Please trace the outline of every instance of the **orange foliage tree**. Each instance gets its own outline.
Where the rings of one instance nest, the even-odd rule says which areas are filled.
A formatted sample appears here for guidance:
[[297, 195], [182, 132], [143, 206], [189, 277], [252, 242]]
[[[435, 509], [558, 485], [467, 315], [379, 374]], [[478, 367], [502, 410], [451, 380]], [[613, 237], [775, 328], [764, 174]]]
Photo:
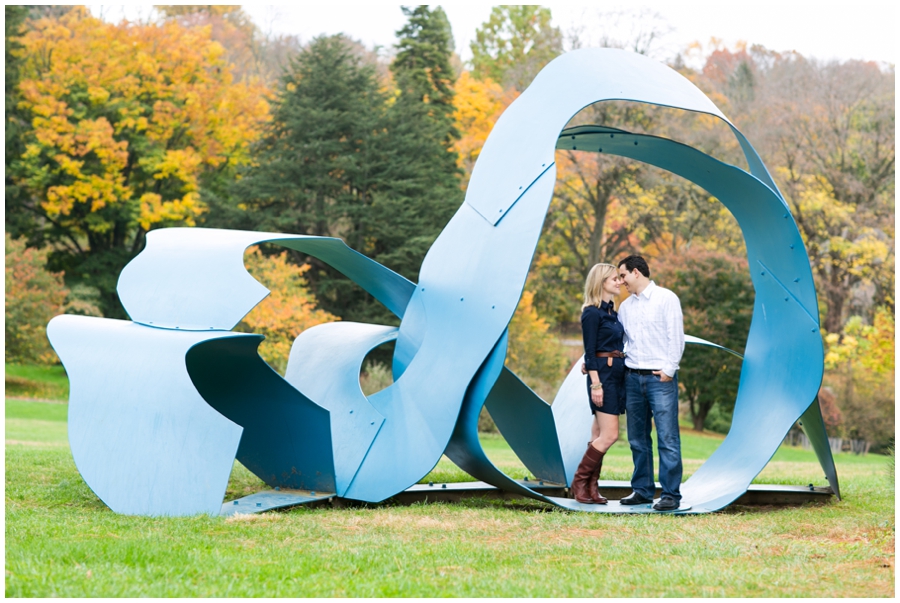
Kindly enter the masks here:
[[238, 328], [243, 331], [264, 335], [267, 339], [259, 346], [259, 354], [283, 375], [294, 339], [304, 330], [316, 325], [340, 319], [317, 307], [316, 297], [308, 290], [303, 274], [311, 267], [307, 264], [299, 266], [287, 261], [287, 252], [272, 256], [265, 256], [255, 247], [246, 255], [245, 264], [249, 272], [271, 291], [270, 295], [243, 319]]
[[199, 192], [227, 185], [235, 167], [249, 162], [249, 145], [256, 137], [269, 111], [260, 87], [233, 83], [229, 66], [223, 60], [223, 47], [210, 39], [209, 28], [187, 29], [169, 21], [163, 25], [109, 24], [92, 17], [80, 6], [57, 18], [39, 19], [22, 39], [21, 107], [29, 116], [32, 127], [25, 140], [25, 152], [13, 163], [13, 176], [30, 193], [21, 205], [6, 208], [18, 217], [13, 221], [33, 246], [52, 242], [51, 267], [101, 290], [106, 314], [121, 314], [115, 295], [115, 279], [120, 268], [143, 246], [145, 232], [157, 226], [193, 225], [205, 208]]

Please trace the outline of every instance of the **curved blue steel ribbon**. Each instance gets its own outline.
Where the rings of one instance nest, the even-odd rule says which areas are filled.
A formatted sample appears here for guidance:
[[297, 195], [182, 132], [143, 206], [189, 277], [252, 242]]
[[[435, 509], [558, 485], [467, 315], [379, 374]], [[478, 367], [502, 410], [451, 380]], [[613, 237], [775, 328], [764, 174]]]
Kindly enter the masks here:
[[[378, 502], [413, 485], [434, 467], [447, 447], [470, 383], [503, 334], [514, 312], [524, 284], [555, 182], [555, 166], [550, 166], [498, 225], [488, 224], [469, 204], [463, 204], [426, 255], [420, 273], [420, 278], [401, 322], [395, 353], [395, 374], [400, 374], [391, 386], [368, 399], [383, 414], [394, 411], [402, 420], [386, 421], [345, 495], [349, 498]], [[411, 358], [408, 363], [398, 362], [397, 358]]]
[[[694, 85], [667, 68], [643, 57], [604, 49], [572, 52], [551, 63], [499, 119], [476, 164], [466, 200], [490, 223], [502, 224], [521, 202], [515, 189], [528, 187], [529, 174], [549, 164], [557, 141], [579, 139], [578, 148], [606, 152], [645, 161], [693, 181], [720, 199], [733, 214], [744, 232], [757, 296], [732, 429], [720, 448], [684, 486], [683, 493], [696, 512], [716, 510], [737, 498], [767, 463], [794, 422], [807, 411], [821, 381], [823, 357], [811, 271], [797, 227], [761, 161], [742, 135], [729, 123], [747, 156], [751, 174], [713, 159], [687, 146], [664, 139], [597, 127], [573, 128], [559, 138], [561, 127], [583, 106], [604, 99], [632, 100], [709, 113], [728, 121]], [[612, 72], [621, 77], [597, 81], [598, 75]], [[557, 91], [570, 81], [563, 99]], [[633, 70], [626, 78], [621, 70]], [[671, 73], [661, 77], [660, 68]], [[618, 62], [615, 67], [600, 64]], [[836, 478], [831, 485], [837, 493]]]
[[259, 341], [259, 336], [226, 332], [174, 332], [146, 327], [126, 321], [63, 315], [54, 318], [47, 327], [47, 335], [65, 367], [70, 383], [68, 415], [69, 442], [75, 464], [87, 484], [105, 504], [117, 513], [140, 515], [187, 515], [199, 513], [218, 515], [243, 429], [211, 408], [195, 390], [184, 364], [184, 356], [196, 345], [215, 340]]
[[[810, 265], [798, 228], [777, 192], [750, 174], [721, 162], [685, 145], [653, 136], [592, 131], [587, 127], [567, 131], [567, 143], [581, 143], [581, 149], [603, 148], [603, 152], [637, 159], [667, 170], [699, 185], [721, 201], [736, 219], [744, 234], [751, 276], [756, 292], [753, 318], [747, 343], [731, 430], [721, 446], [684, 485], [681, 493], [694, 507], [694, 511], [715, 510], [735, 500], [771, 459], [787, 432], [815, 400], [822, 377], [824, 356], [819, 330], [817, 304]], [[834, 465], [829, 453], [823, 463], [834, 491], [839, 492], [836, 476], [827, 468]]]
[[[59, 316], [47, 330], [74, 384], [71, 410], [72, 450], [79, 470], [101, 499], [117, 512], [147, 514], [217, 513], [235, 456], [269, 485], [332, 492], [336, 490], [329, 413], [287, 383], [260, 359], [255, 350], [261, 337], [220, 331], [232, 327], [269, 292], [245, 270], [242, 257], [247, 246], [269, 241], [320, 257], [352, 278], [395, 313], [402, 314], [414, 284], [348, 247], [338, 239], [252, 232], [173, 228], [148, 233], [147, 247], [121, 272], [118, 291], [133, 320], [156, 328], [115, 321]], [[124, 473], [142, 474], [150, 464], [180, 480], [181, 484], [161, 477], [145, 478], [153, 495], [140, 500], [140, 491], [119, 480]], [[179, 442], [189, 443], [198, 434], [210, 437], [219, 421], [217, 442], [185, 465]], [[122, 423], [142, 432], [143, 437], [128, 436], [120, 443], [101, 428], [111, 413]], [[170, 431], [146, 433], [144, 412], [153, 412], [170, 426]], [[139, 442], [139, 450], [118, 453], [110, 462], [109, 449]], [[71, 346], [97, 341], [88, 355], [71, 353]], [[139, 392], [140, 405], [119, 403], [132, 392]], [[184, 473], [202, 460], [208, 466], [203, 472]], [[197, 432], [173, 445], [173, 440], [192, 430]], [[85, 387], [93, 388], [89, 397], [77, 395]], [[373, 408], [362, 398], [362, 414]], [[108, 350], [116, 350], [114, 358], [108, 358]], [[99, 385], [111, 381], [116, 387]]]
[[237, 460], [271, 487], [334, 493], [336, 489], [336, 477], [333, 459], [330, 412], [290, 385], [258, 355], [257, 348], [263, 336], [238, 338], [219, 338], [199, 343], [185, 353], [184, 362], [194, 387], [212, 408], [244, 429], [236, 456]]
[[743, 355], [731, 349], [707, 340], [686, 334], [685, 337], [685, 343], [690, 344], [703, 345], [720, 349], [737, 357], [743, 359]]
[[196, 228], [168, 228], [148, 232], [145, 249], [124, 268], [119, 278], [117, 290], [124, 308], [133, 321], [157, 327], [185, 330], [230, 330], [268, 294], [268, 290], [247, 272], [243, 263], [244, 252], [250, 246], [263, 243], [273, 243], [319, 258], [347, 276], [398, 316], [402, 315], [415, 285], [398, 274], [348, 247], [340, 239], [303, 235]]
[[[770, 457], [794, 420], [806, 412], [821, 379], [822, 351], [811, 272], [797, 228], [764, 165], [744, 137], [693, 84], [669, 68], [639, 55], [611, 49], [586, 49], [553, 60], [497, 122], [476, 164], [465, 202], [425, 256], [418, 286], [333, 239], [295, 235], [175, 228], [150, 232], [146, 249], [120, 275], [119, 294], [133, 321], [164, 328], [138, 338], [173, 341], [155, 345], [173, 355], [171, 371], [190, 365], [194, 383], [185, 385], [196, 404], [195, 384], [213, 406], [242, 422], [249, 439], [239, 452], [274, 484], [291, 468], [329, 478], [328, 464], [308, 446], [335, 447], [332, 485], [346, 497], [377, 502], [409, 487], [432, 469], [444, 451], [474, 474], [499, 485], [567, 508], [605, 512], [637, 512], [613, 503], [606, 507], [544, 497], [506, 477], [489, 462], [477, 442], [477, 414], [484, 403], [499, 416], [507, 438], [534, 473], [568, 481], [569, 449], [586, 441], [579, 429], [566, 429], [577, 420], [567, 394], [550, 408], [504, 368], [506, 330], [520, 297], [553, 190], [556, 170], [552, 158], [563, 126], [582, 107], [601, 100], [633, 100], [712, 114], [728, 123], [743, 148], [751, 175], [672, 141], [600, 127], [568, 129], [565, 135], [608, 152], [654, 164], [695, 182], [726, 203], [743, 229], [757, 294], [732, 431], [720, 448], [683, 487], [695, 513], [714, 510], [737, 498]], [[309, 394], [299, 394], [250, 357], [258, 338], [244, 342], [215, 342], [267, 293], [242, 267], [245, 247], [269, 241], [318, 257], [344, 273], [402, 318], [394, 356], [395, 383], [365, 400], [358, 390], [358, 367], [369, 348], [395, 335], [380, 327], [324, 327], [303, 336], [290, 370], [290, 381]], [[233, 391], [216, 383], [215, 368], [224, 365], [268, 386], [272, 396], [261, 415], [250, 406], [255, 392], [230, 380]], [[304, 423], [285, 430], [284, 441], [322, 430], [322, 438], [266, 451], [265, 433], [275, 421]], [[369, 416], [370, 422], [334, 418], [328, 431], [322, 425], [329, 411]], [[97, 375], [97, 370], [75, 363], [66, 351], [75, 372]], [[345, 333], [346, 342], [326, 342], [325, 334]], [[338, 386], [314, 380], [317, 373], [335, 380]], [[183, 348], [187, 336], [198, 338], [196, 348]], [[164, 466], [176, 457], [162, 449]], [[138, 365], [128, 365], [125, 373], [141, 372]]]
[[466, 201], [491, 223], [497, 223], [527, 188], [554, 160], [554, 151], [559, 135], [572, 116], [588, 105], [605, 100], [628, 100], [710, 114], [721, 119], [729, 126], [741, 145], [752, 174], [772, 189], [780, 197], [777, 187], [754, 149], [707, 96], [685, 77], [663, 64], [636, 53], [609, 48], [575, 50], [554, 59], [537, 75], [531, 85], [502, 114], [493, 128], [480, 154], [468, 186]]
[[285, 375], [286, 381], [329, 411], [331, 419], [330, 430], [335, 467], [337, 495], [343, 496], [385, 421], [385, 417], [371, 405], [361, 389], [359, 377], [364, 359], [371, 350], [396, 338], [397, 328], [349, 322], [334, 322], [316, 326], [301, 332], [292, 347]]

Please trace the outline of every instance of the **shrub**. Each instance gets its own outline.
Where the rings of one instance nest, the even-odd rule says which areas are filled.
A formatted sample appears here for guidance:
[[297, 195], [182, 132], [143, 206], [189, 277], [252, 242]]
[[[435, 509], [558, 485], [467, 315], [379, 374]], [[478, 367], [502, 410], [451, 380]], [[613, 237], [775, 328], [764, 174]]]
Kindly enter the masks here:
[[371, 361], [366, 364], [360, 377], [360, 384], [364, 394], [368, 396], [385, 389], [393, 383], [392, 371], [388, 366], [376, 361]]

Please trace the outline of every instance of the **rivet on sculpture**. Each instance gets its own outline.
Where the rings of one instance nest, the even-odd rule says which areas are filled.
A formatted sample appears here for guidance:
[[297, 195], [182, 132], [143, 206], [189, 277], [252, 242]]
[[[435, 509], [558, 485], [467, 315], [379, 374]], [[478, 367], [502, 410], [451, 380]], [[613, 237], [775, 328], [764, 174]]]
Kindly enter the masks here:
[[[478, 157], [463, 204], [425, 256], [416, 284], [329, 237], [174, 227], [148, 233], [146, 248], [121, 272], [117, 290], [131, 321], [63, 315], [51, 320], [47, 333], [70, 378], [69, 439], [75, 463], [90, 488], [115, 512], [144, 515], [219, 514], [235, 458], [270, 486], [306, 492], [306, 501], [334, 496], [375, 503], [408, 489], [430, 472], [444, 453], [467, 473], [498, 488], [572, 510], [611, 513], [637, 512], [612, 500], [609, 505], [583, 505], [571, 499], [546, 496], [503, 474], [486, 456], [477, 437], [477, 416], [485, 405], [514, 452], [538, 480], [569, 485], [591, 430], [579, 366], [573, 368], [550, 406], [505, 367], [508, 326], [519, 300], [555, 185], [554, 150], [576, 148], [632, 158], [672, 172], [702, 187], [728, 207], [743, 231], [756, 296], [730, 432], [716, 451], [681, 488], [689, 514], [716, 511], [739, 498], [772, 457], [789, 429], [800, 419], [834, 492], [839, 495], [837, 478], [816, 396], [824, 369], [816, 296], [807, 252], [785, 201], [751, 144], [698, 88], [671, 68], [638, 54], [614, 49], [583, 49], [566, 54], [551, 62], [499, 119]], [[400, 328], [340, 321], [313, 327], [295, 339], [284, 378], [268, 366], [255, 352], [262, 336], [230, 331], [269, 292], [243, 268], [245, 248], [265, 241], [321, 259], [352, 279], [401, 319]], [[584, 107], [603, 100], [629, 100], [713, 115], [730, 126], [749, 164], [749, 173], [673, 140], [614, 129], [612, 124], [563, 128]], [[358, 377], [363, 359], [371, 349], [394, 339], [393, 384], [370, 397], [361, 392]], [[692, 336], [688, 343], [710, 344]]]

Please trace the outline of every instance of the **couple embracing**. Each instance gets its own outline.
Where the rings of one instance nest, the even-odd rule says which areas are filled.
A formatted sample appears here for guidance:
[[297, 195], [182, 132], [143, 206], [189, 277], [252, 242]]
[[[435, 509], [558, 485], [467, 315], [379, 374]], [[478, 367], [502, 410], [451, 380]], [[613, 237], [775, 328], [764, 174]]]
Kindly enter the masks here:
[[[655, 492], [651, 427], [651, 417], [657, 428], [660, 463], [659, 479], [663, 495], [652, 508], [659, 511], [671, 511], [680, 508], [682, 467], [678, 418], [678, 397], [677, 372], [684, 347], [683, 318], [679, 300], [672, 291], [658, 286], [651, 280], [647, 262], [641, 256], [631, 255], [617, 265], [597, 264], [590, 271], [586, 280], [583, 311], [581, 316], [590, 409], [593, 414], [592, 439], [576, 471], [572, 484], [573, 497], [580, 503], [607, 504], [608, 500], [599, 494], [597, 482], [605, 453], [619, 437], [619, 414], [626, 413], [628, 439], [632, 452], [634, 468], [631, 484], [633, 492], [618, 502], [623, 505], [639, 505], [653, 502]], [[616, 312], [615, 301], [623, 283], [629, 294]]]

